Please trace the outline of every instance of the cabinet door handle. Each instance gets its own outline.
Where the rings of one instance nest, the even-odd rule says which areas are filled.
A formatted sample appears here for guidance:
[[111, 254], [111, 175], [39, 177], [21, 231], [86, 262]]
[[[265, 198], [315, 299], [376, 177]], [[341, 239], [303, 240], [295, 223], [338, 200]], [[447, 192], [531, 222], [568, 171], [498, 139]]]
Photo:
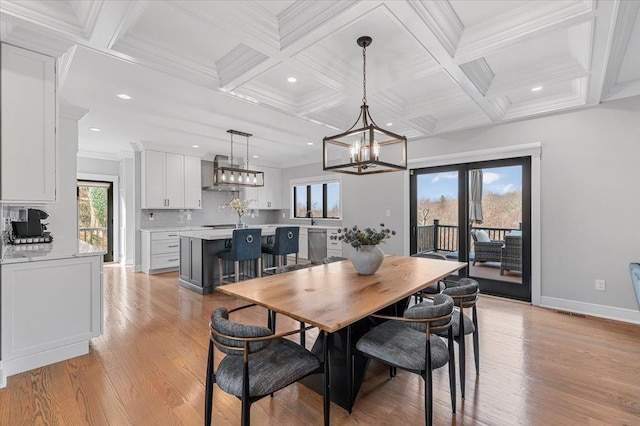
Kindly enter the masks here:
[[169, 237], [174, 237], [178, 236], [178, 234], [168, 234]]
[[168, 248], [174, 248], [179, 247], [179, 245], [169, 245]]
[[174, 259], [168, 259], [168, 261], [173, 262], [173, 261], [177, 261], [180, 259], [176, 258]]
[[167, 206], [170, 206], [170, 199], [167, 199]]
[[201, 204], [201, 200], [198, 200], [198, 205], [200, 208]]

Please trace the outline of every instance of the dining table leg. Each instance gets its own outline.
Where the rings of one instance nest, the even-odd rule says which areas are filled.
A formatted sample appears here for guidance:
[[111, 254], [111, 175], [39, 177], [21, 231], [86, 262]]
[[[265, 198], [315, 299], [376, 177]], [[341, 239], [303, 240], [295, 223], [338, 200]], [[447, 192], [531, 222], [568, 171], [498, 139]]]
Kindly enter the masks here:
[[323, 382], [324, 392], [323, 396], [324, 410], [324, 422], [325, 426], [330, 426], [330, 405], [331, 401], [330, 390], [331, 386], [330, 385], [331, 381], [330, 374], [331, 369], [330, 360], [330, 347], [332, 343], [332, 335], [325, 330], [323, 338], [323, 350], [324, 372]]
[[352, 413], [353, 397], [353, 386], [354, 378], [353, 365], [352, 344], [352, 340], [351, 325], [347, 326], [346, 350], [347, 372], [347, 401], [348, 411], [350, 415]]

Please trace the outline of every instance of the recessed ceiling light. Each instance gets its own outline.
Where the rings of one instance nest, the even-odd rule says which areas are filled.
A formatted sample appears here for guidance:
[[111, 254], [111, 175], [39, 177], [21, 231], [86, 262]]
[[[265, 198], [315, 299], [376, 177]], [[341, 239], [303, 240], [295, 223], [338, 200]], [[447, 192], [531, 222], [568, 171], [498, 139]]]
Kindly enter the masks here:
[[294, 83], [298, 80], [294, 77], [288, 77], [287, 81], [291, 83]]
[[541, 86], [535, 86], [537, 87], [533, 87], [531, 90], [532, 92], [536, 92], [542, 90], [543, 87]]
[[257, 155], [253, 155], [253, 158], [259, 158], [259, 156]]
[[311, 146], [315, 144], [312, 142], [309, 142], [305, 143], [309, 146]]
[[99, 132], [102, 130], [99, 128], [92, 127], [91, 129], [90, 127], [90, 130], [95, 132]]
[[385, 125], [390, 126], [394, 125], [393, 124], [392, 122], [389, 122]]
[[126, 94], [122, 93], [121, 94], [117, 94], [116, 96], [121, 99], [126, 100], [131, 100], [132, 98], [132, 97]]
[[199, 148], [199, 145], [192, 145], [193, 148]]

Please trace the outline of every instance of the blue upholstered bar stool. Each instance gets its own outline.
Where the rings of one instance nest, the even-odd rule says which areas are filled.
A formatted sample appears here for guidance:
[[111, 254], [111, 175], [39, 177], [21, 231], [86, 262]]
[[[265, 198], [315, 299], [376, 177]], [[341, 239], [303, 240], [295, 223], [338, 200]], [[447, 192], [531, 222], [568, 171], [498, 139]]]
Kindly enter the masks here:
[[275, 235], [272, 241], [262, 246], [262, 253], [273, 255], [273, 268], [266, 268], [269, 269], [275, 269], [283, 265], [282, 257], [291, 254], [295, 254], [295, 264], [298, 264], [299, 240], [299, 226], [284, 226], [276, 228]]
[[240, 274], [239, 262], [244, 261], [253, 260], [257, 261], [256, 270], [257, 277], [262, 277], [261, 246], [261, 229], [257, 228], [252, 228], [248, 229], [237, 229], [233, 230], [230, 248], [218, 253], [218, 259], [219, 281], [221, 285], [223, 282], [223, 261], [234, 261], [234, 281], [238, 283]]

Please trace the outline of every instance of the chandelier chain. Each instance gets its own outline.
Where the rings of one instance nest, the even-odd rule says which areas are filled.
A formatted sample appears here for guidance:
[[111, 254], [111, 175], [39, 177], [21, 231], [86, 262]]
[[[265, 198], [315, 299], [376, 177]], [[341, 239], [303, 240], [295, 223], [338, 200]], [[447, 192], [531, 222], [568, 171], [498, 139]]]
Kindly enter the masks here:
[[367, 104], [366, 87], [366, 46], [363, 46], [363, 99], [362, 97], [363, 104]]

